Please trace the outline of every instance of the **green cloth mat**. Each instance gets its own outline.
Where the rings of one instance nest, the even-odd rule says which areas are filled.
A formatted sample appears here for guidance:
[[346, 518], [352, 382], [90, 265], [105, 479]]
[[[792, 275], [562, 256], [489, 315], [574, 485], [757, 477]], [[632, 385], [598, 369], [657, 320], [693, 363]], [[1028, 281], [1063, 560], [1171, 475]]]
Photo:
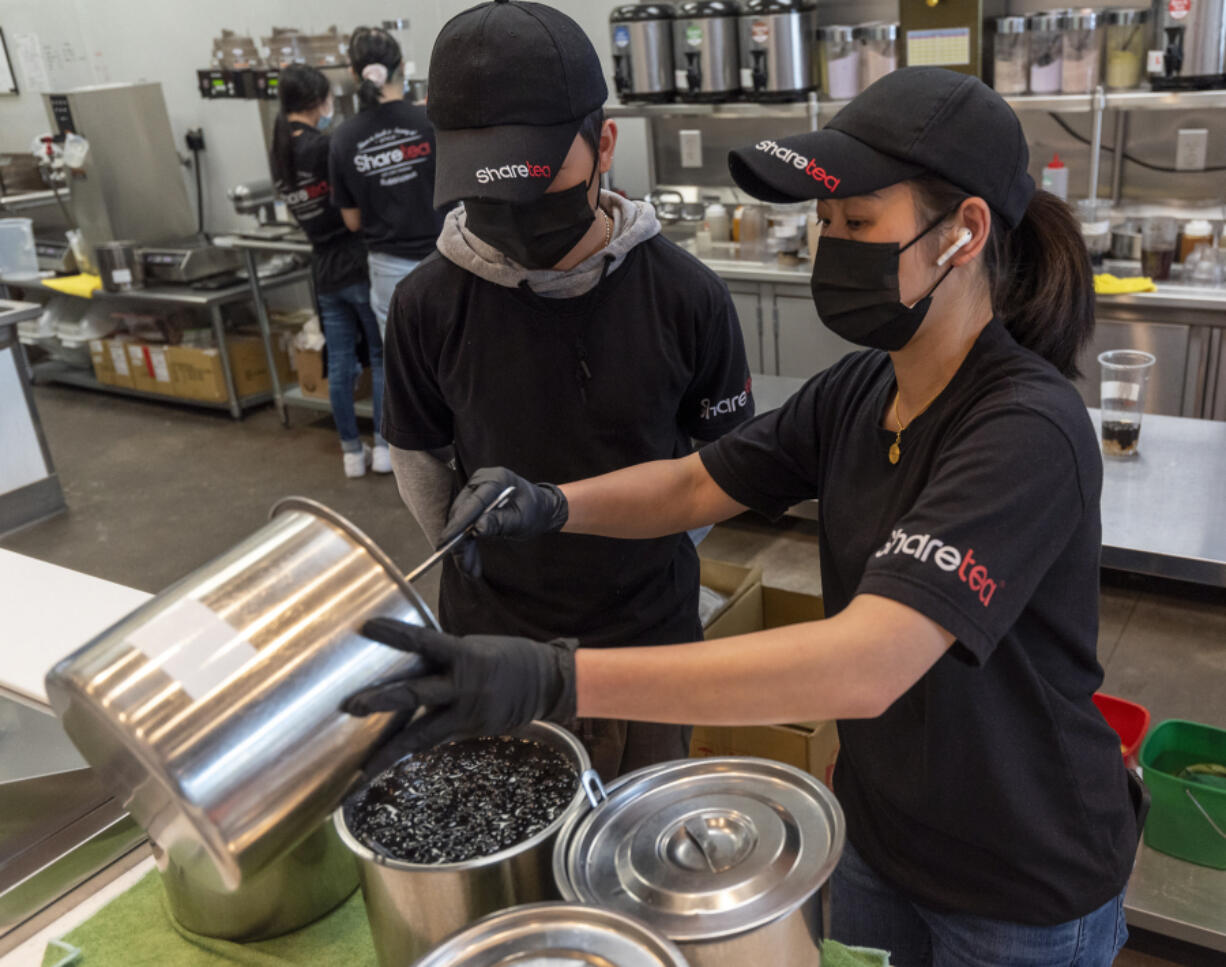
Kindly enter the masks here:
[[886, 951], [860, 947], [848, 947], [831, 940], [825, 940], [822, 944], [822, 967], [889, 967], [889, 955]]
[[[58, 941], [50, 943], [44, 955], [43, 967], [188, 967], [225, 967], [236, 963], [253, 967], [284, 967], [289, 964], [338, 965], [345, 967], [376, 967], [373, 943], [360, 890], [326, 917], [302, 929], [275, 939], [243, 944], [200, 936], [178, 925], [169, 914], [158, 873], [151, 873]], [[890, 967], [887, 952], [846, 946], [828, 940], [822, 944], [822, 967]]]
[[[80, 926], [46, 948], [42, 967], [71, 964], [75, 967], [220, 967], [237, 964], [259, 967], [284, 967], [289, 964], [340, 965], [347, 967], [377, 967], [373, 944], [360, 889], [324, 918], [297, 931], [274, 939], [243, 944], [200, 936], [178, 925], [169, 914], [159, 876], [154, 870]], [[66, 960], [65, 944], [80, 952]]]

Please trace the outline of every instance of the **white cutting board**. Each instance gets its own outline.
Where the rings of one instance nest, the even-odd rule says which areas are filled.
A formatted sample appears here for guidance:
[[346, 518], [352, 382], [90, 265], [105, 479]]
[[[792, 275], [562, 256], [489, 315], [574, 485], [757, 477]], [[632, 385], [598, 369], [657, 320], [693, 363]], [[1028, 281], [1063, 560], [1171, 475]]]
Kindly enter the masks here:
[[53, 665], [150, 598], [151, 594], [5, 550], [0, 549], [0, 684], [38, 702], [47, 703], [43, 677]]

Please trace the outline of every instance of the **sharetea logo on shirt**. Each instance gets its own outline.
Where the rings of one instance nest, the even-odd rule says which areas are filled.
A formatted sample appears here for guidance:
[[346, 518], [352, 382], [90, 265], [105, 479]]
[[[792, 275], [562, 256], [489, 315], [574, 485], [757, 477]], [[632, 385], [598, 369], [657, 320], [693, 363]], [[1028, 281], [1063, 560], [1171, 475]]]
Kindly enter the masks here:
[[913, 557], [917, 560], [934, 564], [943, 571], [957, 573], [958, 577], [971, 591], [976, 593], [984, 607], [988, 606], [998, 586], [997, 582], [989, 577], [986, 567], [975, 559], [972, 547], [963, 552], [928, 534], [909, 535], [900, 529], [895, 529], [887, 542], [874, 556], [878, 558], [894, 553]]
[[752, 376], [746, 382], [743, 391], [738, 394], [719, 401], [713, 404], [709, 398], [705, 398], [700, 401], [701, 414], [699, 419], [710, 420], [719, 416], [730, 415], [747, 406], [752, 386]]
[[492, 167], [480, 168], [475, 171], [475, 176], [478, 182], [483, 185], [502, 180], [513, 180], [521, 178], [541, 178], [552, 180], [551, 166], [526, 162], [518, 164], [506, 164], [496, 168]]
[[762, 151], [785, 164], [791, 164], [798, 170], [802, 170], [810, 177], [819, 182], [832, 192], [837, 191], [842, 179], [828, 172], [814, 161], [801, 155], [791, 148], [784, 147], [771, 140], [765, 140], [760, 142], [755, 146], [757, 150]]

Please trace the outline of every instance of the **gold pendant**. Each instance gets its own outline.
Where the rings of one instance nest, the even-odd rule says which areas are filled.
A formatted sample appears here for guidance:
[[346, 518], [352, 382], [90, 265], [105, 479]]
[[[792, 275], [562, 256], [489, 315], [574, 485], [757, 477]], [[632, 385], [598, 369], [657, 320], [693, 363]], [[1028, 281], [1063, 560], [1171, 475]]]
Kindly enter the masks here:
[[895, 465], [899, 463], [901, 456], [901, 450], [897, 441], [890, 446], [888, 454], [890, 463]]

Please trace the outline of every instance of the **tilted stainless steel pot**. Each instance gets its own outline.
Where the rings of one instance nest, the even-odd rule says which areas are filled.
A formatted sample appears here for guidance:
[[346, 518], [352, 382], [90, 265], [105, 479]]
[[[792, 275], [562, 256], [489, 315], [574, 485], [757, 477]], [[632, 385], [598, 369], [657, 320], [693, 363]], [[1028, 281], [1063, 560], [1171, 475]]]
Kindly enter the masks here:
[[420, 659], [362, 637], [358, 632], [366, 618], [384, 614], [420, 626], [437, 626], [431, 613], [385, 555], [348, 521], [314, 501], [291, 497], [274, 506], [270, 522], [228, 552], [179, 581], [55, 666], [46, 678], [47, 693], [67, 733], [96, 772], [175, 865], [202, 888], [232, 892], [316, 831], [360, 775], [361, 764], [397, 721], [390, 713], [356, 719], [339, 711], [343, 698], [362, 687], [416, 667]]
[[378, 961], [382, 967], [412, 963], [451, 933], [491, 913], [512, 906], [559, 898], [551, 871], [554, 843], [562, 826], [604, 793], [585, 749], [576, 737], [556, 724], [534, 722], [509, 734], [544, 742], [566, 753], [581, 778], [569, 807], [545, 829], [513, 847], [488, 856], [459, 863], [418, 864], [397, 860], [372, 850], [350, 829], [344, 805], [336, 810], [333, 818], [338, 834], [358, 859], [359, 874]]
[[636, 917], [674, 941], [693, 967], [738, 967], [761, 964], [776, 967], [817, 967], [820, 963], [820, 888], [835, 868], [844, 844], [844, 816], [834, 796], [814, 777], [782, 763], [747, 756], [677, 761], [643, 769], [618, 779], [607, 789], [607, 799], [594, 809], [577, 813], [562, 830], [555, 847], [553, 869], [562, 898]]

